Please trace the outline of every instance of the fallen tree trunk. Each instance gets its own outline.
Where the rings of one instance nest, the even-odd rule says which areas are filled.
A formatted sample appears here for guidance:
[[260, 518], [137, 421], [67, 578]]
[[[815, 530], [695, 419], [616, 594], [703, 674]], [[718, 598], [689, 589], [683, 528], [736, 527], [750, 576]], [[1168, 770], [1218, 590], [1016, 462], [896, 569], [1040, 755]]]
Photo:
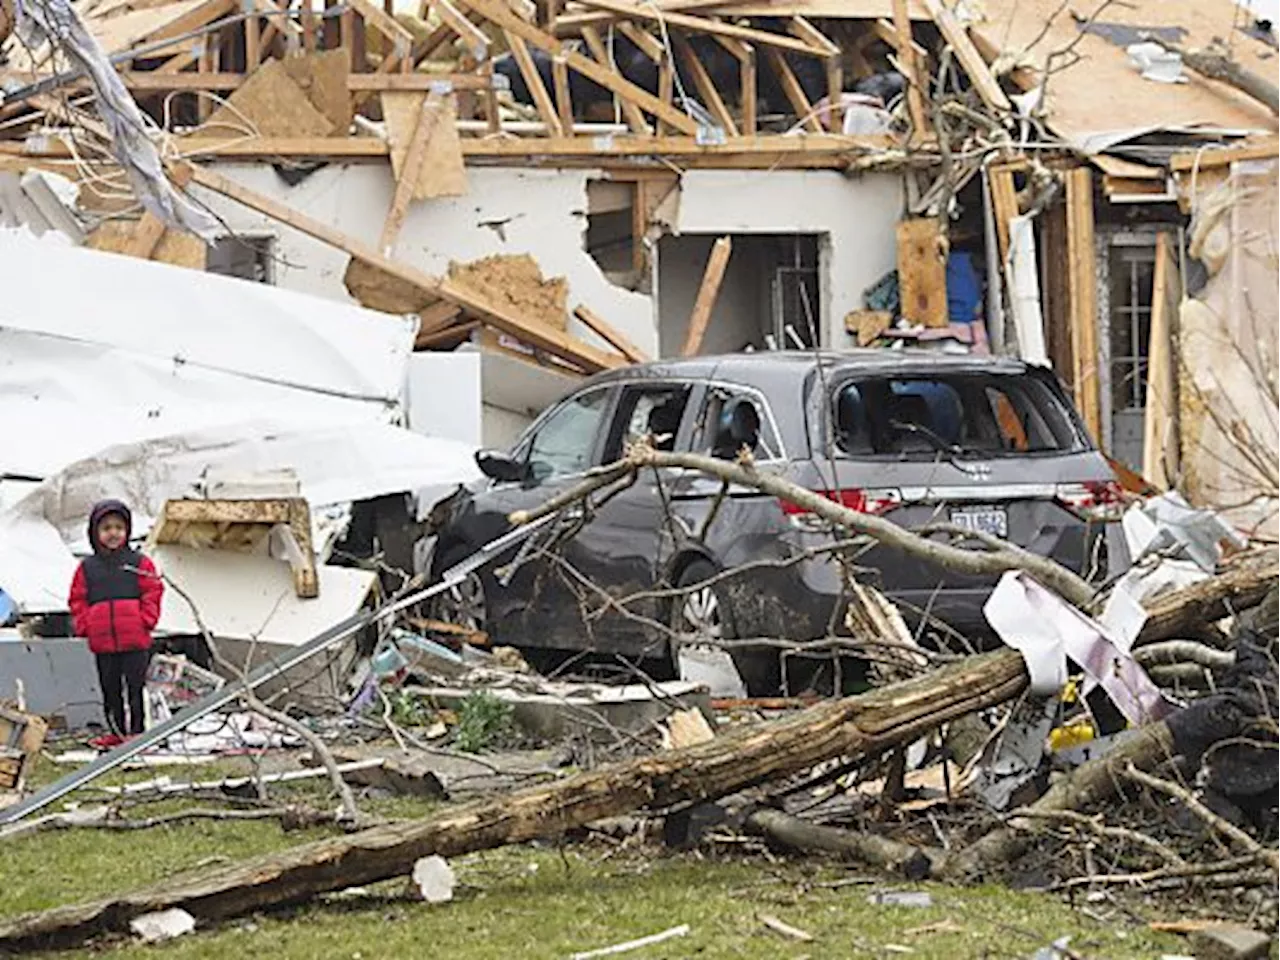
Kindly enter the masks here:
[[1135, 643], [1141, 645], [1176, 637], [1183, 637], [1231, 614], [1258, 604], [1280, 574], [1280, 556], [1274, 547], [1240, 555], [1225, 566], [1222, 572], [1205, 580], [1151, 599], [1143, 603], [1149, 615]]
[[[1148, 770], [1174, 755], [1172, 734], [1168, 725], [1162, 722], [1141, 728], [1106, 754], [1083, 764], [1072, 773], [1055, 784], [1041, 797], [1026, 808], [1031, 814], [1065, 811], [1079, 811], [1114, 796], [1125, 779], [1129, 765], [1141, 770]], [[955, 879], [973, 880], [990, 873], [1022, 855], [1037, 839], [1029, 828], [1038, 820], [1033, 816], [1019, 816], [1015, 810], [1006, 825], [987, 834], [960, 852], [948, 858], [941, 871], [944, 876]]]
[[179, 906], [203, 922], [301, 900], [325, 892], [408, 874], [417, 860], [432, 853], [448, 857], [532, 839], [556, 836], [599, 819], [646, 807], [658, 809], [725, 796], [763, 781], [802, 771], [828, 758], [870, 756], [913, 741], [943, 722], [1014, 698], [1028, 683], [1021, 655], [1003, 651], [956, 662], [926, 676], [859, 696], [820, 704], [775, 723], [742, 729], [689, 748], [661, 753], [494, 798], [463, 805], [420, 820], [378, 827], [301, 846], [108, 899], [31, 914], [0, 924], [0, 950], [35, 948], [79, 941], [97, 932], [127, 929], [130, 919], [142, 914]]
[[942, 859], [942, 852], [927, 850], [872, 834], [810, 823], [775, 809], [759, 809], [745, 819], [746, 827], [785, 847], [800, 851], [820, 851], [859, 861], [902, 876], [909, 880], [918, 881], [928, 878]]

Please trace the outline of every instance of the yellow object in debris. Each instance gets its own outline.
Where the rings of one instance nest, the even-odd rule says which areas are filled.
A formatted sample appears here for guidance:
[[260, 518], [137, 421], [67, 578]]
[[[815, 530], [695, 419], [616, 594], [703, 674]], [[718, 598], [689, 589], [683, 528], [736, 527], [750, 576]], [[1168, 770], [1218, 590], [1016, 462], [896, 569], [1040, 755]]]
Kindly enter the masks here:
[[1077, 702], [1079, 698], [1079, 690], [1077, 681], [1074, 677], [1068, 679], [1061, 692], [1060, 699], [1062, 703], [1069, 704]]
[[1055, 752], [1084, 744], [1094, 739], [1095, 733], [1091, 720], [1082, 718], [1065, 726], [1056, 728], [1051, 731], [1048, 738], [1051, 751]]

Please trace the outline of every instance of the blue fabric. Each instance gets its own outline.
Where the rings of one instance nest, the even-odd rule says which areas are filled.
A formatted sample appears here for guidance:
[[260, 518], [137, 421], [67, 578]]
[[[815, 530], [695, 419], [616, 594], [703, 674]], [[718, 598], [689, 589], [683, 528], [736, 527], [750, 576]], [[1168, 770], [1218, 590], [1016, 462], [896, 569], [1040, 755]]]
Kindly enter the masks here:
[[2, 589], [0, 589], [0, 626], [8, 625], [15, 616], [17, 612], [16, 604], [10, 596]]
[[946, 281], [949, 318], [951, 322], [970, 324], [978, 320], [982, 307], [982, 294], [980, 278], [974, 265], [972, 254], [961, 252], [949, 254], [946, 269]]

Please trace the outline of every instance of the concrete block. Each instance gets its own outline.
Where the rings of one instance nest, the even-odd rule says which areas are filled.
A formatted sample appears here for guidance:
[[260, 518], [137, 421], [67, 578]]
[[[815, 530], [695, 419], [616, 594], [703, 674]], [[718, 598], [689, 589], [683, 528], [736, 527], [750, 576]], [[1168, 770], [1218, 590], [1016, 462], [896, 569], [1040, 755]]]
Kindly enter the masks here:
[[1269, 955], [1271, 939], [1267, 934], [1241, 926], [1223, 925], [1198, 931], [1191, 936], [1191, 943], [1197, 960], [1261, 960]]

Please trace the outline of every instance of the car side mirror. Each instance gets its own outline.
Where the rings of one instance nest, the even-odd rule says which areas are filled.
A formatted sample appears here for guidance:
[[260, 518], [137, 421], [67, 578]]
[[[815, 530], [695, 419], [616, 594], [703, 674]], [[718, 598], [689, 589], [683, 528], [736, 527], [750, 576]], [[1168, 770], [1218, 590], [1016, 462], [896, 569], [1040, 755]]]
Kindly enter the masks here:
[[527, 464], [517, 460], [505, 453], [493, 450], [480, 450], [475, 455], [475, 462], [482, 473], [489, 478], [502, 482], [523, 482], [528, 478], [530, 471]]
[[753, 401], [740, 397], [727, 401], [722, 408], [717, 425], [716, 437], [713, 449], [713, 456], [726, 459], [734, 457], [743, 446], [753, 451], [759, 443], [760, 419], [758, 411]]

